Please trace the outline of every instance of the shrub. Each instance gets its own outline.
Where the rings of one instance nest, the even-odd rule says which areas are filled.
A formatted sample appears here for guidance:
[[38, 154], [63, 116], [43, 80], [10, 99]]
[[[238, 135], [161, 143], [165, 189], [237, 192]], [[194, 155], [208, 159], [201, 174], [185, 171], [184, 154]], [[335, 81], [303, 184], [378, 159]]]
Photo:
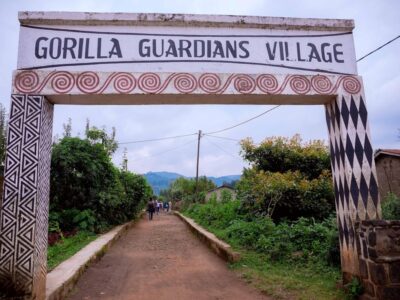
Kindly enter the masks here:
[[50, 210], [62, 231], [85, 230], [99, 232], [104, 230], [113, 225], [121, 224], [130, 220], [143, 208], [145, 200], [152, 195], [151, 189], [143, 177], [127, 171], [122, 171], [114, 167], [103, 144], [98, 144], [77, 138], [64, 137], [61, 141], [53, 146], [51, 170]]
[[190, 208], [186, 212], [195, 219], [200, 222], [201, 225], [207, 226], [212, 226], [218, 229], [224, 229], [228, 226], [234, 221], [238, 219], [238, 211], [240, 207], [240, 201], [231, 201], [227, 203], [219, 203], [215, 202], [204, 204], [199, 204], [191, 205]]
[[360, 281], [355, 277], [353, 277], [351, 281], [348, 283], [346, 287], [349, 299], [358, 299], [360, 295], [362, 295], [364, 291], [364, 289]]
[[222, 190], [221, 195], [221, 201], [222, 203], [226, 203], [232, 201], [232, 193], [226, 190]]
[[218, 201], [217, 200], [217, 194], [214, 192], [213, 192], [210, 197], [208, 203], [210, 203], [212, 205], [216, 205]]
[[244, 159], [250, 162], [253, 166], [259, 170], [284, 173], [290, 171], [300, 171], [309, 179], [317, 178], [324, 170], [330, 170], [330, 157], [327, 148], [322, 141], [317, 140], [303, 143], [299, 135], [295, 135], [290, 139], [282, 137], [274, 137], [265, 139], [260, 145], [256, 146], [251, 139], [246, 139], [241, 142], [242, 150], [241, 152]]
[[268, 138], [257, 146], [249, 139], [242, 141], [242, 156], [251, 164], [250, 168], [245, 170], [241, 180], [237, 183], [238, 197], [243, 203], [243, 209], [249, 213], [271, 217], [275, 220], [287, 219], [296, 220], [301, 217], [314, 218], [322, 220], [329, 216], [335, 209], [330, 168], [330, 160], [327, 148], [322, 141], [311, 141], [307, 143], [303, 143], [298, 135], [290, 139], [279, 137]]
[[388, 193], [388, 194], [382, 202], [382, 213], [383, 219], [388, 220], [400, 220], [400, 198], [398, 197], [393, 193]]
[[206, 193], [210, 190], [214, 189], [216, 186], [211, 180], [204, 176], [200, 176], [198, 180], [196, 192], [196, 180], [193, 178], [185, 178], [181, 177], [172, 182], [167, 189], [160, 192], [160, 195], [164, 197], [169, 201], [179, 201], [183, 200], [186, 204], [182, 206], [186, 208], [191, 203], [204, 203], [205, 201]]
[[331, 178], [329, 173], [323, 172], [319, 177], [312, 180], [308, 180], [299, 172], [276, 173], [260, 171], [253, 169], [245, 171], [241, 179], [237, 185], [238, 193], [238, 197], [243, 203], [242, 208], [244, 212], [271, 217], [275, 220], [285, 219], [296, 220], [300, 217], [313, 217], [318, 220], [322, 220], [328, 217], [335, 210]]
[[261, 216], [241, 215], [240, 205], [240, 201], [233, 201], [229, 203], [208, 203], [203, 205], [199, 204], [193, 205], [185, 213], [194, 219], [199, 224], [217, 233], [222, 238], [235, 245], [267, 255], [272, 260], [276, 260], [295, 261], [304, 263], [311, 262], [326, 264], [337, 266], [340, 265], [340, 259], [338, 231], [335, 218], [331, 217], [321, 222], [316, 221], [311, 218], [301, 218], [297, 221], [274, 223], [271, 218]]
[[77, 228], [80, 230], [93, 232], [95, 229], [96, 219], [95, 215], [93, 211], [89, 209], [83, 211], [81, 211], [76, 214], [73, 219], [73, 223], [76, 224]]

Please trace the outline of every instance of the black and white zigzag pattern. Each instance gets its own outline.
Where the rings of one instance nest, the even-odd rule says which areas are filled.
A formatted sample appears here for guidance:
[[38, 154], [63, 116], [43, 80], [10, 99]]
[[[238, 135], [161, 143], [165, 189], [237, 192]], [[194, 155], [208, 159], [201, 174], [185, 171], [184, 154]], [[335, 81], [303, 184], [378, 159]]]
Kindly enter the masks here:
[[359, 220], [364, 220], [380, 218], [380, 209], [378, 187], [375, 166], [368, 122], [368, 118], [366, 106], [362, 95], [353, 96], [349, 95], [344, 95], [339, 97], [326, 106], [326, 118], [329, 132], [330, 142], [331, 163], [333, 174], [334, 188], [341, 249], [341, 252], [353, 251], [359, 253], [355, 237], [354, 223]]
[[7, 135], [8, 141], [5, 168], [5, 177], [3, 197], [0, 214], [0, 280], [10, 283], [29, 294], [35, 295], [35, 288], [44, 289], [46, 270], [47, 226], [49, 190], [49, 180], [53, 106], [43, 96], [27, 95], [12, 95], [9, 126]]

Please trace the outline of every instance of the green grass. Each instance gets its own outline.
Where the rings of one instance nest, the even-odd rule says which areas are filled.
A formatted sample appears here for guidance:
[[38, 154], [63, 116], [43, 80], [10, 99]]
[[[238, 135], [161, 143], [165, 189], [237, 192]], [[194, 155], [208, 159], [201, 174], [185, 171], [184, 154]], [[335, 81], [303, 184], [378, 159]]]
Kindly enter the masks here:
[[[242, 254], [239, 262], [229, 265], [241, 277], [247, 282], [259, 290], [275, 299], [305, 299], [309, 300], [316, 299], [329, 299], [333, 300], [338, 299], [346, 299], [347, 297], [343, 290], [337, 287], [337, 282], [340, 281], [341, 273], [339, 268], [330, 266], [321, 262], [300, 262], [292, 260], [283, 260], [277, 261], [271, 260], [268, 256], [261, 253], [246, 249], [240, 245], [239, 241], [228, 237], [226, 233], [226, 229], [216, 228], [211, 225], [207, 226], [207, 222], [196, 221], [203, 224], [201, 225], [232, 246], [234, 250]], [[190, 214], [184, 213], [189, 217], [194, 218]]]
[[48, 247], [48, 252], [47, 256], [48, 260], [48, 270], [49, 272], [62, 262], [72, 256], [92, 241], [96, 239], [97, 236], [93, 233], [89, 232], [81, 231], [75, 235], [71, 237], [66, 238], [60, 241], [54, 245]]
[[264, 293], [271, 296], [275, 299], [346, 299], [345, 293], [336, 287], [336, 283], [340, 278], [341, 274], [339, 269], [325, 266], [292, 264], [279, 262], [272, 262], [266, 257], [259, 253], [243, 250], [241, 250], [241, 261], [230, 265], [243, 279]]

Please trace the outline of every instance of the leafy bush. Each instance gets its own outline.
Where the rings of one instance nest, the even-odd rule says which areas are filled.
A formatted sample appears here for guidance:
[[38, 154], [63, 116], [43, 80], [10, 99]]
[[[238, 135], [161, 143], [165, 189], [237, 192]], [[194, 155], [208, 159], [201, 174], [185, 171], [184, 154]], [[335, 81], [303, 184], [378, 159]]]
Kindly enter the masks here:
[[190, 179], [181, 177], [172, 182], [167, 189], [160, 192], [160, 196], [169, 201], [177, 202], [178, 201], [183, 201], [183, 205], [180, 206], [185, 209], [190, 206], [191, 203], [204, 203], [205, 201], [206, 193], [210, 190], [214, 189], [217, 186], [211, 180], [204, 176], [200, 176], [197, 185], [197, 192], [196, 189], [196, 180], [193, 178]]
[[382, 213], [383, 219], [388, 220], [400, 220], [400, 198], [398, 197], [393, 193], [389, 193], [386, 197], [382, 202]]
[[113, 225], [117, 225], [132, 219], [144, 206], [146, 200], [152, 193], [151, 189], [143, 177], [127, 171], [122, 171], [114, 167], [104, 145], [90, 140], [83, 140], [79, 138], [65, 137], [53, 146], [51, 170], [50, 211], [62, 231], [84, 230], [97, 232], [102, 231]]
[[364, 291], [364, 289], [361, 283], [357, 278], [353, 277], [350, 283], [348, 283], [346, 287], [348, 294], [348, 298], [351, 299], [358, 299], [360, 295], [362, 295]]
[[94, 212], [89, 209], [86, 210], [82, 211], [81, 211], [74, 216], [73, 221], [80, 230], [88, 231], [92, 232], [95, 230], [96, 218]]
[[332, 186], [332, 180], [329, 172], [324, 172], [317, 178], [310, 180], [306, 179], [299, 171], [294, 172], [278, 173], [259, 171], [255, 169], [250, 169], [245, 171], [241, 179], [237, 185], [238, 197], [243, 203], [242, 207], [245, 212], [270, 217], [276, 220], [285, 219], [296, 220], [300, 217], [314, 218], [318, 220], [322, 220], [328, 217], [335, 210]]
[[226, 190], [222, 190], [221, 193], [221, 201], [222, 203], [226, 203], [232, 201], [232, 193]]
[[322, 222], [317, 222], [311, 218], [302, 218], [293, 222], [282, 222], [276, 225], [271, 218], [266, 217], [245, 215], [241, 214], [240, 205], [240, 201], [232, 201], [228, 203], [218, 203], [196, 204], [191, 206], [185, 213], [194, 219], [199, 224], [215, 232], [223, 239], [232, 244], [267, 255], [272, 260], [291, 260], [299, 262], [311, 262], [327, 264], [338, 266], [340, 263], [339, 253], [338, 232], [335, 219], [331, 217]]
[[312, 141], [304, 144], [298, 135], [290, 139], [279, 137], [275, 137], [267, 139], [257, 146], [249, 139], [242, 141], [242, 155], [252, 166], [245, 170], [241, 179], [236, 185], [238, 197], [243, 203], [243, 209], [248, 213], [270, 217], [276, 220], [286, 219], [295, 220], [301, 217], [314, 218], [321, 221], [326, 218], [335, 210], [329, 155], [327, 148], [322, 141]]
[[219, 203], [215, 202], [209, 203], [203, 205], [199, 204], [191, 205], [189, 209], [186, 211], [189, 215], [197, 220], [201, 225], [208, 226], [212, 226], [218, 229], [223, 229], [230, 225], [233, 221], [237, 220], [238, 216], [238, 212], [240, 207], [240, 201], [232, 201], [227, 203]]
[[290, 139], [282, 137], [274, 137], [265, 139], [258, 147], [250, 139], [246, 139], [241, 142], [242, 150], [242, 154], [243, 158], [253, 164], [259, 170], [284, 173], [290, 171], [300, 171], [309, 179], [317, 178], [324, 170], [330, 170], [330, 157], [326, 147], [322, 141], [317, 140], [303, 143], [299, 135], [296, 135]]

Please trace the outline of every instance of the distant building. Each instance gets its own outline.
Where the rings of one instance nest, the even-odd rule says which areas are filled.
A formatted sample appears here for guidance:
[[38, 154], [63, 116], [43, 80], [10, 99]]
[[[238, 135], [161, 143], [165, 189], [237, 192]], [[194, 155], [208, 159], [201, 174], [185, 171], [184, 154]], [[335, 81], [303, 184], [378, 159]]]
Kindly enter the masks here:
[[206, 202], [208, 202], [212, 196], [214, 194], [215, 194], [218, 202], [220, 202], [222, 198], [221, 198], [223, 191], [229, 192], [231, 194], [231, 198], [234, 199], [236, 199], [236, 194], [235, 190], [231, 187], [224, 185], [221, 186], [207, 192], [206, 198]]
[[400, 198], [400, 149], [378, 149], [375, 153], [375, 161], [377, 173], [379, 187], [379, 191], [381, 199], [383, 200], [389, 192], [395, 194]]

